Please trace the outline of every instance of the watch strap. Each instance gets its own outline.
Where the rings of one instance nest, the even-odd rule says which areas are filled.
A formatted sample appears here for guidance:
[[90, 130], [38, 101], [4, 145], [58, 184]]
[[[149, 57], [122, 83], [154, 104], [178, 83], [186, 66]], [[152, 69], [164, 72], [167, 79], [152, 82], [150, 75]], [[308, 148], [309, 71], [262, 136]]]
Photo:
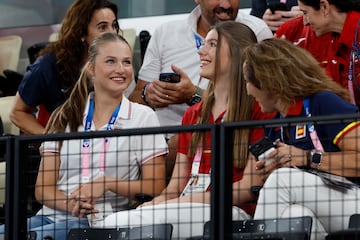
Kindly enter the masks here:
[[201, 101], [202, 99], [202, 89], [198, 86], [196, 86], [196, 89], [190, 100], [187, 103], [187, 105], [191, 106]]

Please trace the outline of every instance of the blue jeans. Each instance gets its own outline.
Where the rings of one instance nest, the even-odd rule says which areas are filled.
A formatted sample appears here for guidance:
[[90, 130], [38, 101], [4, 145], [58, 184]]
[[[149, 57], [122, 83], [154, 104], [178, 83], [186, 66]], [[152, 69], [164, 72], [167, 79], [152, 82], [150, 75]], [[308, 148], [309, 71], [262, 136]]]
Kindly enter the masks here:
[[[63, 220], [54, 222], [46, 216], [41, 215], [37, 215], [27, 219], [28, 230], [36, 232], [37, 236], [36, 240], [43, 240], [43, 238], [48, 236], [55, 240], [63, 240], [67, 239], [67, 236], [70, 229], [75, 228], [89, 228], [88, 220], [85, 218], [81, 218], [73, 220], [74, 219], [68, 220]], [[0, 233], [4, 233], [4, 225], [0, 225]]]

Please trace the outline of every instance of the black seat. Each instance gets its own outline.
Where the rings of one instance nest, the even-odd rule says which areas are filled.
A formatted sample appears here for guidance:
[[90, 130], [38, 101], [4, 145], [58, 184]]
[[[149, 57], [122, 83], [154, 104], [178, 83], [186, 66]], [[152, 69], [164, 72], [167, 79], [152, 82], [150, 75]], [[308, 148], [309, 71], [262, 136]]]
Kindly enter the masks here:
[[27, 51], [29, 59], [30, 64], [34, 63], [36, 59], [37, 58], [40, 51], [41, 50], [45, 48], [49, 42], [39, 42], [34, 44], [29, 47], [28, 47]]
[[150, 33], [146, 30], [142, 30], [139, 34], [140, 47], [141, 61], [142, 62], [143, 62], [144, 56], [149, 42], [151, 37]]
[[94, 240], [103, 239], [126, 240], [170, 240], [172, 235], [173, 228], [172, 224], [156, 224], [152, 225], [148, 225], [139, 227], [125, 228], [101, 228], [79, 229], [70, 229], [68, 236], [68, 240]]
[[[237, 221], [233, 221], [232, 228], [232, 239], [254, 239], [291, 240], [309, 240], [311, 235], [312, 218], [307, 216], [303, 217], [285, 218], [277, 219], [245, 220]], [[203, 240], [210, 239], [211, 230], [210, 232], [211, 222], [207, 222], [204, 227], [204, 235]]]
[[349, 240], [347, 239], [356, 240], [360, 240], [360, 214], [355, 214], [351, 216], [349, 222], [349, 228], [343, 230], [330, 233], [326, 238], [326, 240]]

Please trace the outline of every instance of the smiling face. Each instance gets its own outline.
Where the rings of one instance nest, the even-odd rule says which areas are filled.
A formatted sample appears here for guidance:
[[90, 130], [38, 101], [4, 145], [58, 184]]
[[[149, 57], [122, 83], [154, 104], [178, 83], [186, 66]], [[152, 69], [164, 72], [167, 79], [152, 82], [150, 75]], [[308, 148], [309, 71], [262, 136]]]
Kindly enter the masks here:
[[[200, 68], [200, 76], [208, 79], [214, 81], [216, 73], [216, 59], [218, 43], [218, 33], [215, 29], [211, 29], [208, 33], [205, 39], [204, 44], [198, 52], [200, 56], [201, 63]], [[227, 41], [223, 38], [222, 41], [219, 52], [220, 56], [221, 62], [217, 63], [219, 64], [218, 71], [219, 71], [218, 75], [227, 76], [230, 72], [231, 62], [230, 64], [229, 47]]]
[[99, 47], [99, 51], [95, 59], [94, 63], [89, 65], [89, 71], [92, 75], [94, 80], [94, 88], [96, 92], [101, 92], [115, 96], [119, 96], [128, 86], [132, 80], [133, 75], [132, 56], [132, 52], [130, 48], [127, 43], [119, 41], [112, 41], [107, 43], [106, 43]]
[[210, 26], [215, 24], [216, 22], [229, 20], [233, 20], [237, 17], [239, 6], [239, 0], [195, 0], [196, 3], [200, 5], [202, 13], [202, 17], [203, 16]]
[[117, 31], [117, 20], [115, 16], [113, 11], [109, 8], [103, 8], [95, 11], [88, 26], [87, 30], [87, 34], [84, 38], [84, 39], [89, 46], [93, 40], [98, 36], [106, 32], [112, 32], [116, 33]]

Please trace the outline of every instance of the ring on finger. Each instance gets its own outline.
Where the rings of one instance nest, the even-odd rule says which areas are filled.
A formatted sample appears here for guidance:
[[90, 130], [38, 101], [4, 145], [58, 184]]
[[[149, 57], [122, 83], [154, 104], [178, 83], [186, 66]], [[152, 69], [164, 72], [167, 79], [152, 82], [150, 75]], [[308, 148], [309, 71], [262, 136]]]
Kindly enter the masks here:
[[166, 98], [169, 98], [169, 96], [170, 95], [166, 94]]

